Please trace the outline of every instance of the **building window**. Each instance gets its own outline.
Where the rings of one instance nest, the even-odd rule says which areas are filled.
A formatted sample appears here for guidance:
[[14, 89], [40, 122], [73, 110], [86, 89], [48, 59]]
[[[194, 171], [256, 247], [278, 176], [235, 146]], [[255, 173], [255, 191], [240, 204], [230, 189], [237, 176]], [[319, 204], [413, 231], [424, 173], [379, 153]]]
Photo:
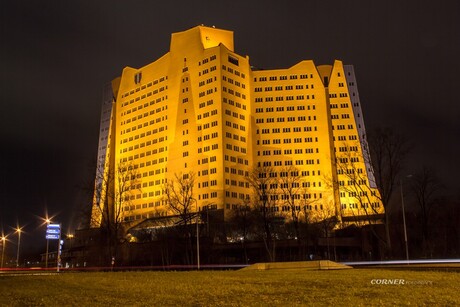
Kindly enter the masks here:
[[142, 72], [138, 72], [140, 73], [135, 74], [134, 78], [135, 84], [141, 83], [140, 82], [142, 78]]
[[228, 61], [233, 64], [237, 66], [239, 66], [239, 62], [238, 59], [230, 55], [228, 57]]

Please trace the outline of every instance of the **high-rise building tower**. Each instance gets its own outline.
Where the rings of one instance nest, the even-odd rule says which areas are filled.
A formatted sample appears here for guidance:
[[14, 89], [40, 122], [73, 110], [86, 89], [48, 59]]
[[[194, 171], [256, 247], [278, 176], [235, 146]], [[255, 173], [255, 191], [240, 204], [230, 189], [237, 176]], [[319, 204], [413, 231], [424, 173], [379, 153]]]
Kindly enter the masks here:
[[[317, 66], [311, 61], [303, 61], [288, 69], [272, 70], [253, 70], [248, 57], [235, 54], [233, 43], [233, 32], [212, 27], [198, 26], [186, 31], [172, 34], [170, 51], [159, 59], [139, 69], [126, 67], [121, 76], [108, 85], [104, 95], [100, 133], [98, 173], [93, 207], [92, 226], [97, 228], [102, 222], [102, 211], [112, 211], [109, 215], [129, 223], [137, 223], [149, 218], [173, 214], [166, 201], [165, 183], [193, 176], [194, 211], [206, 208], [221, 209], [225, 214], [243, 204], [251, 204], [254, 198], [249, 178], [257, 168], [259, 176], [278, 179], [271, 185], [270, 210], [282, 213], [292, 210], [307, 210], [312, 213], [330, 210], [338, 217], [363, 215], [362, 209], [373, 208], [373, 213], [382, 213], [380, 207], [366, 161], [365, 132], [353, 68], [337, 61], [331, 66]], [[288, 196], [298, 201], [294, 209], [285, 205], [286, 195], [282, 190], [286, 186], [295, 187], [295, 195]], [[369, 191], [360, 190], [355, 187], [369, 185]], [[289, 182], [279, 178], [296, 178]]]

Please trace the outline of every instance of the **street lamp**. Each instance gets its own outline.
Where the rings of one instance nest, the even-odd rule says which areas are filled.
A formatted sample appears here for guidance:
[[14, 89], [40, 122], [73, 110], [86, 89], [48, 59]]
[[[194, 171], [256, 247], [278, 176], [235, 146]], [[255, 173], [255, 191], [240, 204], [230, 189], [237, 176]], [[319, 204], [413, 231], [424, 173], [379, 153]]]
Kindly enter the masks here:
[[66, 237], [69, 241], [69, 249], [73, 248], [72, 247], [72, 240], [74, 239], [74, 235], [72, 234], [67, 234]]
[[[45, 264], [45, 268], [48, 268], [48, 263], [49, 247], [49, 240], [47, 236], [46, 241], [47, 241], [46, 248], [46, 255]], [[48, 226], [51, 222], [52, 221], [48, 218], [47, 217], [45, 221], [47, 225], [47, 228]]]
[[17, 227], [16, 231], [18, 235], [17, 253], [16, 263], [16, 267], [19, 267], [19, 256], [20, 246], [21, 232], [21, 228], [19, 227]]
[[67, 237], [68, 242], [69, 240], [68, 256], [70, 260], [70, 264], [73, 268], [72, 253], [72, 242], [75, 236], [73, 235], [75, 234], [68, 234]]
[[6, 237], [2, 232], [1, 242], [2, 240], [2, 250], [1, 265], [1, 269], [3, 269], [4, 258], [4, 254], [6, 241]]
[[[403, 177], [400, 181], [401, 202], [402, 206], [403, 224], [404, 233], [405, 247], [406, 253], [406, 257], [407, 263], [409, 260], [408, 241], [407, 235], [407, 231], [405, 213], [404, 197], [403, 190]], [[408, 178], [412, 177], [412, 175], [409, 175], [405, 177]]]
[[199, 237], [199, 232], [198, 219], [199, 215], [198, 204], [196, 201], [196, 226], [197, 244], [197, 269], [200, 270], [200, 257], [199, 244], [200, 246]]

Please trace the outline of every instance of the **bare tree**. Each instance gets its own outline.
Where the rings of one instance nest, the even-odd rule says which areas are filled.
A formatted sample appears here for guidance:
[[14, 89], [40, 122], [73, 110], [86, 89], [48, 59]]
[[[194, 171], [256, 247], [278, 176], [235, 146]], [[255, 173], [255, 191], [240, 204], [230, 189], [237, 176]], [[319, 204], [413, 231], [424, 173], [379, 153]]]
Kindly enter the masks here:
[[412, 177], [411, 183], [411, 189], [416, 199], [417, 204], [419, 208], [422, 237], [422, 244], [423, 252], [426, 257], [429, 250], [431, 254], [430, 233], [430, 219], [433, 207], [440, 202], [441, 194], [443, 187], [433, 170], [423, 166], [420, 171]]
[[290, 220], [294, 226], [294, 230], [296, 238], [300, 238], [299, 225], [299, 221], [301, 212], [300, 208], [301, 196], [301, 178], [299, 170], [296, 167], [291, 166], [284, 168], [280, 171], [280, 175], [278, 183], [279, 190], [281, 197], [282, 204], [285, 205], [289, 213]]
[[[175, 174], [173, 179], [168, 179], [164, 186], [165, 198], [168, 207], [174, 214], [178, 215], [181, 221], [181, 225], [187, 237], [186, 250], [186, 262], [190, 263], [193, 256], [192, 251], [192, 231], [189, 226], [192, 222], [191, 220], [193, 217], [192, 213], [194, 204], [196, 204], [196, 200], [194, 197], [193, 190], [195, 183], [195, 175], [192, 171], [186, 174]], [[196, 210], [196, 214], [198, 214], [198, 210]]]
[[327, 251], [327, 258], [330, 259], [330, 236], [332, 232], [338, 223], [339, 222], [335, 211], [335, 206], [332, 204], [325, 204], [324, 206], [322, 205], [315, 211], [312, 219], [320, 228], [323, 234], [326, 239]]
[[379, 193], [377, 194], [384, 209], [385, 242], [387, 253], [391, 256], [392, 252], [392, 248], [390, 232], [390, 222], [391, 208], [390, 203], [396, 188], [407, 157], [410, 152], [411, 147], [408, 141], [405, 137], [389, 128], [377, 128], [370, 133], [367, 137], [368, 144], [364, 144], [363, 154], [366, 160], [367, 165], [370, 167], [369, 171], [375, 179], [375, 183]]
[[99, 227], [107, 248], [108, 256], [108, 261], [112, 261], [112, 259], [117, 257], [119, 241], [124, 237], [123, 228], [126, 216], [132, 209], [132, 203], [135, 191], [140, 192], [139, 174], [134, 166], [128, 163], [120, 162], [115, 169], [111, 168], [108, 164], [100, 166], [96, 171], [96, 179], [91, 220], [91, 228]]
[[250, 235], [254, 230], [254, 225], [255, 215], [253, 210], [250, 205], [250, 199], [245, 199], [242, 204], [235, 209], [231, 211], [231, 215], [229, 219], [230, 230], [231, 232], [232, 241], [237, 242], [241, 242], [242, 248], [243, 248], [244, 260], [247, 265], [248, 261], [248, 258], [246, 245]]
[[310, 245], [309, 247], [309, 242], [311, 234], [311, 224], [313, 223], [312, 204], [312, 203], [316, 201], [311, 202], [306, 198], [306, 194], [308, 193], [304, 193], [305, 197], [303, 197], [301, 208], [302, 214], [299, 220], [303, 230], [304, 231], [300, 232], [304, 234], [305, 250], [303, 251], [306, 256], [308, 257], [309, 253]]
[[298, 257], [301, 258], [302, 248], [301, 249], [302, 239], [300, 228], [300, 224], [302, 223], [302, 216], [304, 216], [303, 222], [307, 224], [309, 223], [309, 215], [311, 204], [315, 202], [315, 200], [310, 198], [308, 191], [300, 173], [299, 169], [293, 166], [288, 166], [280, 171], [280, 176], [278, 182], [278, 192], [281, 196], [281, 200], [285, 210], [288, 210], [289, 223], [293, 226], [295, 238], [298, 246]]
[[255, 167], [249, 174], [246, 179], [253, 189], [253, 200], [254, 206], [260, 215], [263, 229], [263, 239], [268, 257], [270, 262], [275, 260], [275, 244], [274, 237], [276, 212], [275, 209], [275, 204], [278, 198], [278, 194], [276, 193], [277, 187], [277, 182], [274, 169], [271, 167]]

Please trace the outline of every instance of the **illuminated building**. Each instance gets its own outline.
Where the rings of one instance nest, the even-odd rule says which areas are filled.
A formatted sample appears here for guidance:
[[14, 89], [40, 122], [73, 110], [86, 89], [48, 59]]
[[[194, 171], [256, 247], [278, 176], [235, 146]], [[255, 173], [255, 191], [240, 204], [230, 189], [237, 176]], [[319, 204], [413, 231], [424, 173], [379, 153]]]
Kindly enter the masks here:
[[[339, 217], [359, 214], [352, 194], [343, 192], [335, 183], [348, 185], [335, 164], [336, 151], [352, 151], [360, 172], [367, 176], [360, 140], [364, 138], [364, 126], [352, 67], [337, 61], [331, 66], [317, 66], [311, 61], [303, 61], [288, 69], [270, 70], [252, 70], [248, 57], [234, 53], [233, 32], [204, 26], [199, 26], [186, 31], [172, 34], [170, 51], [156, 61], [138, 69], [126, 67], [121, 76], [106, 86], [102, 111], [99, 150], [99, 167], [105, 174], [122, 164], [135, 171], [129, 194], [122, 196], [125, 201], [120, 204], [125, 222], [137, 222], [157, 216], [171, 215], [165, 200], [164, 187], [166, 180], [174, 180], [175, 175], [184, 176], [195, 174], [194, 196], [199, 211], [204, 208], [221, 209], [228, 213], [252, 197], [252, 189], [246, 178], [254, 168], [270, 167], [273, 177], [281, 177], [284, 169], [295, 169], [301, 178], [302, 192], [297, 197], [308, 200], [306, 208], [313, 214], [332, 207]], [[281, 213], [288, 210], [279, 197], [273, 204], [273, 210]], [[101, 223], [99, 210], [93, 206], [92, 226], [97, 227]], [[106, 192], [96, 192], [94, 203], [102, 203]], [[104, 186], [99, 177], [95, 186]], [[117, 183], [110, 187], [116, 195]]]

